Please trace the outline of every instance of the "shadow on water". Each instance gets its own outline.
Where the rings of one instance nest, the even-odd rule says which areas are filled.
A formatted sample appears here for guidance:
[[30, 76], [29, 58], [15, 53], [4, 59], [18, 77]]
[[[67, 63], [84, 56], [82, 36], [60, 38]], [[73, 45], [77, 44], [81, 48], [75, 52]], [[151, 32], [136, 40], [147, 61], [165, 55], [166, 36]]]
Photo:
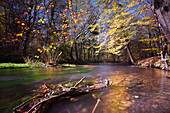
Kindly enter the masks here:
[[[85, 113], [91, 113], [97, 101], [97, 97], [101, 99], [101, 101], [97, 107], [96, 113], [124, 113], [128, 112], [133, 113], [161, 113], [170, 112], [170, 80], [166, 77], [170, 72], [164, 71], [163, 70], [146, 68], [132, 67], [128, 65], [114, 64], [101, 64], [99, 65], [87, 65], [79, 67], [72, 69], [73, 68], [67, 69], [58, 69], [54, 68], [35, 70], [30, 70], [30, 74], [26, 69], [27, 74], [22, 73], [21, 75], [16, 75], [14, 71], [10, 72], [13, 73], [12, 77], [5, 80], [10, 81], [17, 81], [18, 79], [24, 79], [28, 80], [29, 77], [33, 78], [38, 76], [43, 78], [42, 79], [36, 78], [31, 80], [34, 82], [28, 82], [27, 84], [21, 83], [9, 86], [1, 89], [0, 98], [1, 102], [0, 103], [2, 112], [10, 106], [19, 104], [22, 101], [28, 98], [34, 94], [33, 89], [35, 89], [45, 82], [51, 84], [62, 82], [68, 80], [78, 80], [83, 76], [87, 76], [86, 80], [94, 80], [99, 81], [104, 79], [108, 79], [113, 82], [112, 87], [106, 88], [89, 93], [89, 94], [64, 100], [58, 103], [54, 103], [51, 107], [48, 112], [51, 113], [78, 113], [76, 112]], [[3, 76], [1, 75], [0, 77], [7, 77], [7, 75]], [[18, 76], [23, 76], [19, 78]]]

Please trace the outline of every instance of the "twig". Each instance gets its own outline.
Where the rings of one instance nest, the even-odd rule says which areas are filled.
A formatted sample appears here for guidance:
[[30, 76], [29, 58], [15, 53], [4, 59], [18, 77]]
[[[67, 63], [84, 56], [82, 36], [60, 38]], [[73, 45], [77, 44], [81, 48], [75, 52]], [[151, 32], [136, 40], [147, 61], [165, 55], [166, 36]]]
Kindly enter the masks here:
[[94, 113], [100, 101], [101, 101], [99, 97], [97, 100], [97, 102], [94, 107], [92, 111], [92, 113]]
[[67, 93], [68, 92], [64, 92], [55, 96], [53, 96], [47, 99], [45, 99], [42, 101], [33, 106], [27, 113], [29, 113], [33, 110], [39, 105], [45, 103], [45, 102], [54, 98], [60, 97], [61, 96]]
[[76, 87], [87, 77], [85, 76], [77, 82], [73, 87]]
[[116, 84], [119, 84], [125, 80], [127, 78], [125, 78], [118, 83]]
[[13, 107], [13, 111], [17, 111], [15, 110], [27, 103], [36, 98], [43, 97], [41, 96], [36, 96], [36, 97], [29, 99], [26, 101], [22, 103], [14, 108]]

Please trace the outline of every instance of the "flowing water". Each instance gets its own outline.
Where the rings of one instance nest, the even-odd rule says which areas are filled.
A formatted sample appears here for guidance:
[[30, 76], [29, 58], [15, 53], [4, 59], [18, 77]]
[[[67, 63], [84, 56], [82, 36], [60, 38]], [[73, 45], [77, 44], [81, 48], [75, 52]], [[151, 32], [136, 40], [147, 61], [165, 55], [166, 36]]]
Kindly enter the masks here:
[[109, 79], [109, 81], [113, 83], [111, 87], [101, 89], [82, 96], [74, 97], [70, 99], [66, 99], [60, 102], [54, 103], [53, 104], [48, 111], [48, 113], [91, 113], [99, 98], [101, 100], [98, 104], [95, 110], [95, 113], [170, 113], [170, 79], [167, 77], [170, 73], [163, 70], [147, 68], [133, 67], [127, 65], [117, 64], [103, 64], [99, 65], [92, 65], [80, 66], [73, 68], [48, 68], [36, 69], [0, 70], [0, 90], [1, 88], [0, 97], [0, 112], [10, 112], [11, 108], [17, 105], [21, 102], [35, 94], [33, 90], [37, 88], [44, 83], [51, 84], [58, 83], [69, 80], [78, 80], [84, 76], [86, 76], [86, 80], [91, 80], [102, 81], [105, 79]]

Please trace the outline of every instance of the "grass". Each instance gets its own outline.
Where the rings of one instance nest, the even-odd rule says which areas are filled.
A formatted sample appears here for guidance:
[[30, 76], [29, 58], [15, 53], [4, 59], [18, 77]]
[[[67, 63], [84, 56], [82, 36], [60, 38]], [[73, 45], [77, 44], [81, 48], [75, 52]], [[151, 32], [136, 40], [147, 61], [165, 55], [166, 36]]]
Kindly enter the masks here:
[[32, 66], [28, 64], [19, 63], [21, 64], [11, 63], [0, 63], [0, 69], [4, 69], [15, 68], [28, 68]]
[[35, 63], [30, 64], [22, 63], [0, 63], [0, 69], [8, 69], [21, 68], [27, 68], [34, 67], [38, 68], [43, 67], [41, 65], [43, 64], [41, 62], [37, 62]]

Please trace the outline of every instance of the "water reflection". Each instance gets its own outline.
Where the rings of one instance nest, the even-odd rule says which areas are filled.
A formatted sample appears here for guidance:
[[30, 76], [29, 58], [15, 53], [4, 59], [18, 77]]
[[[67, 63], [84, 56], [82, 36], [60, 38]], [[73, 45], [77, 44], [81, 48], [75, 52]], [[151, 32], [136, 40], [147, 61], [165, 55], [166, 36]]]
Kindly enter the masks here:
[[[121, 66], [105, 65], [99, 69], [99, 70], [104, 73], [97, 73], [94, 75], [99, 76], [102, 78], [109, 78], [114, 84], [112, 88], [106, 89], [102, 91], [94, 92], [94, 93], [98, 94], [96, 93], [104, 92], [102, 96], [101, 97], [101, 101], [98, 106], [96, 110], [96, 113], [159, 113], [170, 112], [170, 88], [169, 79], [165, 76], [170, 73], [169, 72], [157, 69], [140, 68], [134, 67]], [[78, 112], [83, 113], [87, 113], [91, 112], [97, 100], [93, 98], [92, 97], [90, 93], [89, 95], [81, 97], [80, 97], [75, 101], [77, 102], [67, 101], [61, 104], [59, 103], [54, 104], [50, 110], [50, 113], [54, 113], [58, 111], [60, 113], [73, 113]], [[103, 76], [99, 75], [103, 74]], [[65, 111], [67, 108], [67, 112]]]
[[[134, 113], [159, 113], [170, 112], [170, 79], [165, 76], [169, 76], [170, 72], [157, 69], [143, 68], [134, 67], [121, 65], [117, 64], [113, 64], [111, 65], [104, 65], [86, 66], [86, 68], [95, 69], [92, 71], [83, 71], [78, 68], [75, 70], [69, 69], [64, 72], [59, 69], [53, 68], [49, 68], [41, 70], [24, 71], [28, 73], [26, 74], [16, 75], [15, 74], [16, 78], [11, 76], [12, 79], [16, 79], [19, 75], [23, 77], [32, 75], [33, 76], [39, 76], [43, 77], [45, 73], [47, 75], [54, 78], [49, 78], [48, 80], [44, 80], [44, 82], [49, 83], [56, 83], [68, 80], [69, 79], [76, 80], [86, 75], [88, 80], [97, 80], [108, 79], [113, 82], [113, 87], [108, 88], [96, 91], [89, 94], [64, 100], [64, 101], [56, 103], [49, 109], [48, 113], [91, 113], [98, 99], [93, 96], [102, 93], [101, 97], [101, 101], [96, 109], [96, 113], [127, 113], [125, 112]], [[21, 84], [17, 86], [16, 85], [2, 90], [0, 98], [1, 98], [1, 105], [6, 101], [13, 101], [17, 98], [20, 98], [32, 94], [32, 90], [43, 82], [41, 81], [27, 85]], [[14, 92], [16, 93], [16, 97], [14, 96]], [[62, 78], [56, 78], [60, 76]], [[23, 93], [21, 93], [21, 89]]]

